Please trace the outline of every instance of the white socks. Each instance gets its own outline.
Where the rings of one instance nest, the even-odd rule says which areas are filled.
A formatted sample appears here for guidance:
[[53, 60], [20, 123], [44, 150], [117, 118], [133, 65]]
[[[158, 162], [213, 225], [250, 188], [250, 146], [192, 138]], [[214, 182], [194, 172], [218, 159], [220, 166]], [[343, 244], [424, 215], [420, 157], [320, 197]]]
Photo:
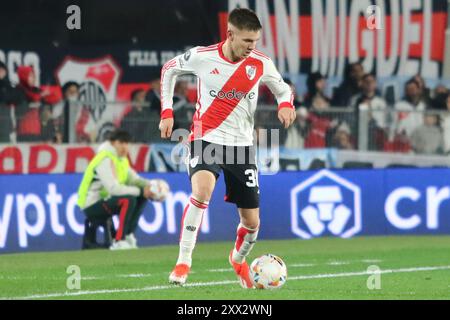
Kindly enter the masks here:
[[251, 229], [246, 227], [240, 223], [237, 229], [237, 236], [235, 244], [235, 248], [233, 249], [232, 260], [237, 263], [242, 263], [247, 255], [249, 254], [253, 247], [256, 241], [258, 233], [259, 228]]
[[[201, 202], [191, 196], [189, 203], [185, 207], [182, 220], [179, 247], [179, 254], [177, 264], [185, 264], [191, 267], [192, 263], [192, 254], [196, 243], [197, 237], [202, 220], [204, 211], [208, 208], [209, 201]], [[237, 263], [242, 263], [248, 255], [256, 242], [259, 228], [251, 229], [246, 227], [240, 223], [237, 229], [237, 236], [232, 255], [232, 260]]]
[[202, 220], [204, 212], [208, 206], [209, 202], [201, 202], [197, 200], [191, 196], [189, 203], [186, 206], [183, 215], [181, 226], [179, 250], [179, 256], [177, 261], [177, 265], [181, 263], [186, 264], [190, 267], [192, 263], [192, 253], [194, 249], [196, 242], [198, 233]]

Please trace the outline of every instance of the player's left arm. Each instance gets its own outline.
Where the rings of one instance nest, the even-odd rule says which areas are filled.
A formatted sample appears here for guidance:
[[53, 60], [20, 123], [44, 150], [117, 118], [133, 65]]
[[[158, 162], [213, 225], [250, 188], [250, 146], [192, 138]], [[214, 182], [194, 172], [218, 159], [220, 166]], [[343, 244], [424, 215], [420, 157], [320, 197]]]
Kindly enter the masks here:
[[163, 67], [161, 73], [161, 119], [159, 127], [161, 134], [161, 138], [167, 139], [171, 136], [174, 123], [173, 112], [173, 97], [176, 79], [179, 75], [188, 74], [192, 74], [196, 75], [201, 62], [197, 54], [197, 49], [200, 47], [195, 47], [176, 57], [168, 61]]
[[264, 73], [261, 79], [262, 82], [265, 83], [276, 98], [278, 105], [278, 118], [285, 128], [288, 128], [294, 121], [296, 117], [295, 108], [293, 104], [293, 93], [289, 85], [285, 83], [283, 79], [276, 68], [272, 60], [268, 60], [264, 65]]
[[149, 184], [149, 180], [146, 179], [140, 176], [134, 169], [130, 168], [129, 167], [128, 175], [127, 184], [130, 185], [136, 186], [142, 189], [143, 188], [147, 185]]

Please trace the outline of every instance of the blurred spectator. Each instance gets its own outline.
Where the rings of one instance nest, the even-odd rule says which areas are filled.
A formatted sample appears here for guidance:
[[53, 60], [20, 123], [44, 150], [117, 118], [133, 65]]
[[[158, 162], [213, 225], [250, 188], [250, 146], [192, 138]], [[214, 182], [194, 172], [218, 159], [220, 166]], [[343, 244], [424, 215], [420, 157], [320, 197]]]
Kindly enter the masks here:
[[423, 113], [426, 109], [426, 105], [422, 98], [420, 86], [415, 80], [411, 79], [405, 83], [405, 95], [404, 99], [396, 103], [394, 107], [396, 111], [396, 120], [394, 124], [394, 132], [395, 136], [410, 137], [414, 129], [422, 125], [423, 119]]
[[450, 93], [449, 92], [438, 95], [435, 99], [436, 103], [436, 109], [444, 111], [441, 115], [441, 119], [440, 120], [443, 133], [443, 153], [450, 154]]
[[158, 123], [152, 122], [152, 113], [155, 114], [148, 106], [144, 107], [146, 94], [145, 90], [141, 89], [135, 89], [131, 94], [131, 110], [124, 117], [121, 122], [121, 126], [122, 130], [126, 130], [134, 138], [134, 142], [143, 143], [149, 143], [152, 139], [152, 134], [155, 127], [158, 128]]
[[[290, 132], [289, 143], [288, 141], [289, 147], [293, 148], [300, 143], [298, 139], [302, 140], [305, 137], [297, 137], [297, 130], [285, 130], [281, 125], [277, 117], [276, 109], [263, 109], [258, 108], [256, 112], [255, 124], [256, 136], [258, 144], [265, 144], [269, 145], [280, 144], [286, 146], [289, 132]], [[259, 96], [258, 100], [262, 104], [273, 105], [277, 103], [269, 88], [262, 83], [259, 88]], [[286, 77], [282, 79], [290, 86], [294, 96], [293, 104], [297, 109], [303, 103], [296, 92], [296, 87], [289, 78]], [[273, 144], [272, 143], [272, 130], [278, 130], [278, 139], [274, 138]], [[263, 139], [267, 139], [267, 141], [263, 141]], [[262, 132], [266, 129], [265, 133]]]
[[[300, 106], [302, 103], [301, 98], [297, 93], [297, 92], [296, 88], [294, 84], [289, 78], [285, 77], [284, 79], [283, 77], [284, 82], [289, 85], [292, 91], [293, 97], [294, 97], [293, 101], [293, 105], [296, 107], [300, 107]], [[272, 93], [271, 95], [273, 97], [274, 97]]]
[[362, 64], [358, 62], [347, 65], [345, 69], [343, 82], [341, 84], [334, 93], [332, 101], [332, 107], [348, 107], [350, 104], [351, 97], [360, 92], [361, 81], [364, 74], [364, 70]]
[[36, 80], [34, 71], [31, 66], [19, 66], [17, 72], [19, 79], [19, 84], [17, 87], [18, 98], [16, 108], [16, 115], [18, 122], [18, 126], [17, 133], [19, 142], [32, 142], [41, 141], [41, 129], [40, 110], [42, 103], [52, 105], [58, 103], [58, 97], [50, 92], [43, 91], [36, 86]]
[[425, 113], [423, 116], [424, 121], [423, 124], [415, 129], [414, 130], [411, 135], [411, 145], [413, 149], [416, 153], [425, 154], [434, 154], [442, 152], [443, 142], [443, 136], [442, 131], [438, 124], [438, 115], [430, 113]]
[[332, 121], [329, 116], [325, 115], [320, 112], [313, 112], [317, 109], [314, 108], [309, 111], [307, 119], [309, 126], [305, 141], [305, 148], [324, 148], [328, 146], [330, 131], [334, 126], [336, 121]]
[[193, 116], [195, 112], [195, 108], [192, 104], [188, 103], [187, 97], [188, 87], [188, 82], [184, 80], [179, 80], [176, 84], [174, 90], [173, 104], [174, 120], [174, 129], [184, 129], [189, 130], [191, 126]]
[[47, 104], [41, 107], [40, 117], [41, 121], [41, 135], [40, 140], [41, 142], [50, 143], [55, 143], [53, 142], [62, 143], [59, 139], [61, 138], [56, 135], [56, 128], [54, 120], [53, 122], [52, 111], [52, 106]]
[[150, 112], [149, 119], [149, 123], [151, 123], [150, 131], [148, 134], [151, 140], [150, 142], [166, 142], [160, 138], [160, 133], [158, 128], [160, 117], [161, 108], [160, 85], [160, 73], [156, 73], [151, 76], [150, 81], [150, 89], [147, 93], [145, 97], [145, 102], [148, 103]]
[[[308, 101], [309, 109], [307, 120], [308, 120], [308, 128], [305, 141], [305, 148], [323, 148], [330, 145], [333, 132], [337, 125], [343, 119], [333, 119], [333, 115], [337, 114], [332, 112], [329, 101], [325, 95], [320, 92], [322, 86], [325, 86], [325, 81], [321, 79], [313, 79], [317, 76], [313, 76], [310, 81], [312, 90], [310, 90], [313, 94], [306, 98], [311, 101], [309, 103]], [[312, 84], [316, 84], [315, 88], [319, 87], [318, 93], [314, 94], [316, 89], [313, 89]]]
[[383, 98], [377, 94], [377, 82], [375, 76], [371, 74], [365, 74], [362, 79], [361, 86], [361, 93], [358, 94], [352, 97], [350, 105], [352, 105], [359, 115], [356, 125], [360, 128], [367, 128], [368, 140], [368, 150], [382, 150], [386, 138], [387, 120], [386, 122], [387, 114], [387, 104], [384, 98]]
[[286, 138], [283, 144], [286, 148], [297, 149], [304, 148], [306, 136], [307, 136], [310, 126], [307, 120], [308, 114], [308, 110], [304, 107], [299, 107], [296, 111], [297, 116], [295, 122], [287, 130]]
[[316, 96], [316, 97], [312, 99], [310, 109], [314, 111], [325, 111], [330, 110], [330, 105], [328, 101], [319, 96]]
[[343, 123], [338, 126], [334, 135], [333, 138], [332, 146], [339, 149], [346, 150], [352, 150], [354, 149], [354, 145], [352, 141], [350, 128], [349, 127], [346, 123]]
[[160, 74], [156, 74], [151, 77], [150, 84], [150, 89], [147, 93], [145, 97], [145, 101], [149, 104], [150, 110], [155, 112], [159, 115], [161, 110], [160, 85]]
[[418, 83], [420, 92], [421, 100], [428, 106], [430, 102], [431, 98], [431, 91], [426, 85], [424, 78], [418, 74], [414, 76], [413, 75], [412, 80], [414, 80]]
[[0, 61], [0, 124], [0, 143], [7, 142], [14, 142], [14, 124], [15, 120], [14, 107], [14, 90], [10, 83], [8, 79], [8, 74], [6, 65]]
[[69, 81], [63, 85], [62, 90], [64, 100], [71, 102], [78, 102], [80, 93], [79, 90], [80, 90], [80, 86], [77, 82], [71, 81]]
[[29, 66], [20, 66], [17, 70], [19, 80], [19, 84], [17, 87], [19, 95], [18, 105], [16, 107], [16, 113], [18, 120], [18, 142], [38, 141], [40, 140], [41, 130], [39, 109], [41, 105], [41, 100], [42, 98], [40, 89], [35, 86], [36, 81], [33, 68]]
[[448, 88], [444, 85], [442, 84], [440, 84], [436, 86], [433, 93], [433, 98], [435, 98], [439, 95], [441, 94], [445, 94], [449, 93], [449, 92]]
[[52, 116], [55, 122], [57, 140], [66, 143], [75, 141], [69, 141], [69, 129], [74, 126], [77, 113], [79, 113], [78, 109], [81, 109], [81, 105], [79, 103], [79, 90], [80, 86], [77, 82], [69, 81], [62, 86], [63, 101], [54, 106]]
[[310, 108], [314, 105], [321, 109], [330, 106], [330, 99], [326, 96], [324, 92], [326, 87], [326, 81], [325, 77], [320, 74], [319, 72], [315, 72], [308, 75], [307, 82], [307, 89], [308, 91], [305, 96], [304, 103], [305, 107]]
[[434, 110], [447, 111], [447, 100], [449, 96], [449, 92], [439, 92], [431, 102], [430, 107]]
[[330, 107], [330, 99], [325, 95], [324, 90], [326, 86], [326, 79], [319, 73], [313, 73], [307, 78], [308, 88], [308, 92], [305, 98], [305, 105], [309, 107], [308, 120], [308, 124], [309, 124], [307, 137], [305, 143], [305, 148], [320, 148], [330, 146], [332, 143], [332, 138], [339, 123], [344, 123], [351, 120], [347, 114], [333, 112]]
[[[256, 111], [255, 122], [256, 140], [259, 145], [267, 146], [271, 147], [275, 145], [283, 144], [286, 139], [287, 131], [282, 126], [280, 122], [277, 117], [277, 112], [270, 108], [265, 108], [263, 107]], [[277, 133], [271, 130], [278, 130], [278, 134], [272, 137], [272, 133]]]
[[371, 74], [365, 74], [362, 79], [360, 93], [352, 97], [351, 101], [351, 105], [358, 109], [360, 111], [368, 111], [371, 119], [375, 122], [377, 127], [386, 128], [386, 112], [387, 104], [384, 98], [377, 94], [377, 82], [375, 76]]

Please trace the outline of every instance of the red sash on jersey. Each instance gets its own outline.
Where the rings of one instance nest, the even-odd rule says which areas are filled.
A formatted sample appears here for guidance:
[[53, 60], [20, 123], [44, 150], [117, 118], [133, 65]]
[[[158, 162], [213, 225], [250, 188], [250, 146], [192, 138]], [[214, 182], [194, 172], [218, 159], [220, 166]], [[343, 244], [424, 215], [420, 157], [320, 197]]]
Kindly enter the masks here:
[[[239, 99], [235, 97], [231, 99], [225, 98], [220, 98], [216, 97], [206, 111], [200, 118], [198, 113], [194, 114], [193, 123], [191, 129], [190, 141], [203, 137], [207, 132], [216, 128], [229, 116], [242, 98]], [[247, 57], [231, 76], [221, 89], [224, 92], [231, 92], [234, 88], [235, 92], [247, 93], [256, 85], [263, 74], [263, 63], [259, 60], [252, 57]]]

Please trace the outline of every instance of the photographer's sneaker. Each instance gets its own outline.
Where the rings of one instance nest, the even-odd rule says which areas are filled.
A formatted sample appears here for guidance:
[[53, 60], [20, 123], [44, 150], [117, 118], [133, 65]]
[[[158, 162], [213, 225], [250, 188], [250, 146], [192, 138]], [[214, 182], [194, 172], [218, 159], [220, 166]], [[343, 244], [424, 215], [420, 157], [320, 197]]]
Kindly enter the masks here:
[[116, 241], [115, 239], [109, 248], [109, 249], [114, 251], [115, 250], [128, 250], [133, 249], [129, 243], [128, 241], [124, 240]]
[[133, 233], [130, 234], [125, 237], [125, 240], [129, 243], [131, 248], [133, 249], [137, 249], [138, 248], [137, 244], [137, 240], [134, 235]]
[[186, 264], [177, 264], [171, 273], [169, 277], [169, 282], [173, 284], [180, 285], [184, 285], [187, 279], [188, 275], [190, 271], [190, 267]]
[[249, 266], [245, 260], [241, 263], [237, 263], [232, 260], [233, 249], [230, 253], [229, 257], [229, 261], [239, 279], [241, 287], [247, 289], [249, 289], [254, 287], [252, 282], [250, 278], [249, 270]]

